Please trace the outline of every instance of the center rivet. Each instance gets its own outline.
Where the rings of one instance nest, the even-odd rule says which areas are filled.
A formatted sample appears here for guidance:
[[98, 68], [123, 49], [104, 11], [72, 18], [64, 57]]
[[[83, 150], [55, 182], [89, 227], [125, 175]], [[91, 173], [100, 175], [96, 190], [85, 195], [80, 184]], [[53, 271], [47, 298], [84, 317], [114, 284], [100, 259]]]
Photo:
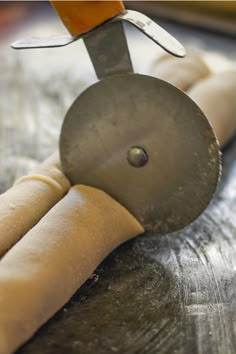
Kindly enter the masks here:
[[129, 148], [127, 155], [128, 162], [134, 167], [138, 167], [137, 168], [145, 166], [148, 161], [148, 155], [144, 149], [140, 147], [136, 146]]

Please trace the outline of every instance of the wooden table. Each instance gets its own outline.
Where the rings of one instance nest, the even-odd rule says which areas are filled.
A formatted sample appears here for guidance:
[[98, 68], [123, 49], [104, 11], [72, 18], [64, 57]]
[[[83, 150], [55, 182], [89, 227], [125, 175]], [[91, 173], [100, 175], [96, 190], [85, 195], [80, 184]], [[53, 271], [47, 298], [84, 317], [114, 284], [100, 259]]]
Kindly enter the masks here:
[[[202, 353], [236, 354], [236, 160], [236, 141], [230, 144], [224, 153], [223, 178], [212, 204], [192, 226], [174, 235], [160, 236], [143, 235], [123, 245], [109, 256], [66, 306], [55, 315], [18, 353], [25, 354], [65, 354], [104, 354], [111, 353], [146, 354], [163, 353], [188, 354]], [[0, 53], [1, 70], [0, 121], [0, 165], [1, 169], [0, 188], [2, 192], [11, 185], [14, 179], [26, 172], [40, 160], [44, 159], [56, 148], [61, 124], [66, 110], [81, 90], [96, 79], [82, 43], [76, 43], [67, 48], [39, 51], [16, 52], [7, 48], [6, 41]], [[165, 23], [164, 25], [189, 47], [198, 48], [214, 66], [215, 70], [231, 66], [236, 57], [235, 41], [219, 36]], [[136, 70], [140, 72], [150, 71], [158, 49], [149, 41], [139, 33], [129, 30], [129, 42]], [[30, 33], [45, 35], [62, 30], [59, 23], [51, 18], [34, 24], [33, 28], [26, 27], [20, 35]]]

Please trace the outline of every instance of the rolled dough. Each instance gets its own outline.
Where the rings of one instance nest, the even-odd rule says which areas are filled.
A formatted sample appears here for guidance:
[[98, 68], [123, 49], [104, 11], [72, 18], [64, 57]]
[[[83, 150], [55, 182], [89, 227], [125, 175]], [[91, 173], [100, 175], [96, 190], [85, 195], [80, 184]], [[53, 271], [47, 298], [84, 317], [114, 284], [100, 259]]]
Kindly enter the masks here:
[[47, 213], [49, 209], [61, 199], [71, 186], [69, 182], [60, 169], [59, 157], [57, 153], [56, 153], [38, 167], [29, 175], [21, 178], [7, 191], [0, 196], [0, 257], [7, 251], [31, 228]]
[[223, 146], [232, 138], [236, 131], [236, 71], [230, 71], [228, 72], [223, 72], [215, 74], [195, 84], [188, 92], [189, 96], [196, 102], [206, 115], [212, 125], [213, 128], [221, 146]]
[[143, 232], [143, 228], [128, 211], [105, 193], [94, 188], [83, 186], [75, 186], [70, 189], [69, 193], [48, 212], [35, 227], [26, 234], [2, 259], [0, 263], [0, 354], [8, 354], [13, 352], [33, 335], [39, 327], [67, 302], [75, 292], [91, 275], [100, 262], [116, 247], [125, 241]]
[[151, 75], [166, 81], [184, 91], [188, 90], [190, 87], [198, 81], [203, 79], [209, 76], [211, 72], [209, 68], [201, 56], [197, 54], [191, 52], [184, 58], [177, 58], [167, 54], [164, 55], [160, 58], [157, 61], [153, 66], [153, 69]]

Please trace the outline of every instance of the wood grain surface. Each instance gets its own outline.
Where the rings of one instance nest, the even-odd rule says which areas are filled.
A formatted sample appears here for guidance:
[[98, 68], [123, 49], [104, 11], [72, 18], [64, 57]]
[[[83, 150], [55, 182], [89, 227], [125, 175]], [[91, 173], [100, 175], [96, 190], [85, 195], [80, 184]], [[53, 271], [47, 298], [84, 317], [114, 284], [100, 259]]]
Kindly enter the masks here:
[[[67, 352], [71, 354], [135, 353], [216, 354], [234, 354], [236, 350], [236, 170], [236, 141], [232, 141], [224, 153], [223, 177], [212, 204], [196, 222], [185, 230], [174, 235], [160, 236], [144, 235], [123, 245], [109, 256], [66, 306], [39, 331], [18, 353], [23, 354], [63, 354]], [[87, 85], [94, 81], [95, 77], [82, 44], [77, 43], [67, 48], [60, 49], [17, 52], [10, 50], [4, 42], [0, 52], [1, 71], [0, 98], [0, 191], [6, 190], [16, 178], [26, 172], [39, 161], [48, 156], [57, 146], [59, 131], [66, 110], [81, 90]], [[198, 48], [216, 70], [233, 65], [236, 55], [235, 44], [232, 40], [216, 35], [191, 31], [186, 28], [164, 24], [173, 33], [189, 47]], [[134, 31], [129, 31], [129, 42], [136, 70], [140, 72], [150, 72], [153, 60], [157, 54], [156, 47], [144, 37]], [[61, 31], [60, 25], [52, 20], [48, 23], [45, 19], [42, 24], [34, 24], [33, 28], [26, 28], [19, 35], [32, 33], [36, 34]]]

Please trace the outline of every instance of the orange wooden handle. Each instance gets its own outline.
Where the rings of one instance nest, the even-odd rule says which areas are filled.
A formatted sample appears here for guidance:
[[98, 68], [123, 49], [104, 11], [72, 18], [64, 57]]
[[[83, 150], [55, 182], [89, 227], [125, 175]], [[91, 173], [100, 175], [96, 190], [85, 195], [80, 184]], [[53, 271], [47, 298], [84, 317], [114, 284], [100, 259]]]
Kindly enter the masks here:
[[71, 34], [72, 35], [79, 35], [88, 31], [109, 19], [117, 15], [124, 10], [124, 6], [122, 1], [118, 0], [114, 1], [51, 1], [52, 5]]

